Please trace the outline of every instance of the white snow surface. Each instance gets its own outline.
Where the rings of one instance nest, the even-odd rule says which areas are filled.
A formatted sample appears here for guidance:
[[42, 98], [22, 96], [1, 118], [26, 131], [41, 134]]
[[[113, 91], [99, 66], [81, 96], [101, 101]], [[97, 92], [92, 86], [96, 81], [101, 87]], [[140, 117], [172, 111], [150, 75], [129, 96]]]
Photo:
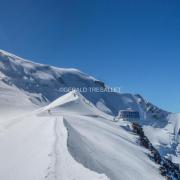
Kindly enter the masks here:
[[[139, 180], [140, 178], [144, 180], [159, 180], [164, 178], [158, 173], [158, 167], [155, 163], [151, 161], [147, 155], [147, 150], [141, 147], [136, 142], [138, 137], [123, 129], [120, 124], [116, 124], [111, 120], [103, 116], [95, 106], [91, 106], [91, 103], [84, 104], [84, 100], [88, 102], [83, 96], [75, 92], [70, 92], [49, 105], [15, 119], [10, 121], [10, 124], [4, 124], [4, 128], [1, 129], [0, 144], [0, 179], [13, 180], [39, 180], [43, 179], [54, 180], [100, 180], [125, 180]], [[78, 105], [76, 111], [72, 111], [72, 106], [78, 101]], [[91, 114], [84, 114], [84, 110], [85, 108], [87, 113], [91, 112]], [[63, 104], [66, 104], [66, 111], [64, 111]]]
[[147, 151], [143, 148], [138, 146], [137, 141], [137, 137], [128, 130], [128, 122], [112, 122], [119, 110], [130, 108], [139, 111], [141, 116], [140, 123], [143, 127], [145, 133], [152, 143], [159, 151], [161, 155], [169, 158], [174, 162], [180, 164], [180, 115], [176, 114], [168, 113], [147, 102], [139, 95], [114, 93], [110, 92], [96, 93], [95, 92], [79, 93], [75, 91], [68, 93], [61, 91], [61, 88], [76, 87], [74, 88], [91, 87], [102, 87], [106, 86], [100, 81], [76, 69], [71, 68], [67, 69], [54, 67], [36, 63], [29, 61], [7, 52], [0, 50], [0, 160], [0, 179], [7, 180], [36, 180], [45, 179], [72, 180], [76, 179], [81, 180], [112, 179], [110, 180], [163, 179], [158, 172], [158, 166], [151, 161], [147, 155]]
[[[47, 104], [53, 101], [59, 97], [67, 93], [69, 88], [73, 88], [80, 89], [81, 93], [92, 103], [101, 110], [109, 114], [118, 114], [119, 109], [130, 108], [138, 110], [138, 102], [133, 94], [121, 94], [113, 92], [98, 92], [90, 91], [91, 88], [103, 88], [107, 86], [104, 83], [76, 69], [70, 68], [69, 69], [61, 68], [31, 62], [23, 59], [10, 53], [0, 50], [0, 81], [9, 86], [15, 87], [28, 97], [29, 100], [38, 105]], [[83, 88], [87, 88], [87, 92], [82, 92]]]

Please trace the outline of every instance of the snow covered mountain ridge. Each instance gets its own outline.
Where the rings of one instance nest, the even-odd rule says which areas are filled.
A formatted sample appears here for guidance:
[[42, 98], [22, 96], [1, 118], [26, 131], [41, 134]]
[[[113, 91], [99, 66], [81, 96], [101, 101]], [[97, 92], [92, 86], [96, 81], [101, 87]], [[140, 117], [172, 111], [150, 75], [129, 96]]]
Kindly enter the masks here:
[[[1, 50], [0, 51], [0, 80], [4, 83], [9, 86], [14, 86], [19, 89], [23, 90], [26, 95], [28, 95], [30, 100], [34, 103], [39, 105], [54, 100], [60, 96], [68, 92], [60, 91], [64, 88], [93, 88], [105, 88], [106, 86], [104, 83], [76, 69], [70, 69], [58, 68], [46, 65], [31, 62], [14, 55]], [[143, 110], [148, 112], [155, 113], [157, 112], [162, 115], [167, 115], [167, 113], [146, 102], [142, 97], [138, 95], [127, 94], [121, 94], [113, 92], [104, 92], [100, 93], [92, 92], [83, 93], [83, 95], [100, 109], [111, 114], [117, 115], [120, 109], [130, 108], [139, 110], [139, 107], [142, 106]], [[152, 110], [157, 109], [154, 111]]]
[[[169, 159], [176, 164], [180, 164], [180, 115], [167, 112], [146, 101], [141, 95], [137, 94], [110, 92], [83, 92], [73, 91], [69, 93], [61, 91], [64, 88], [106, 88], [105, 83], [76, 69], [65, 69], [31, 62], [10, 53], [0, 50], [0, 156], [1, 162], [6, 162], [2, 169], [0, 169], [0, 179], [12, 180], [38, 180], [45, 179], [52, 180], [56, 179], [61, 180], [85, 180], [107, 179], [116, 180], [137, 180], [141, 178], [144, 180], [156, 179], [158, 180], [163, 178], [158, 171], [158, 165], [151, 161], [147, 155], [147, 150], [137, 144], [138, 137], [131, 132], [129, 122], [113, 122], [114, 118], [117, 116], [119, 111], [129, 108], [140, 112], [140, 119], [139, 123], [142, 127], [145, 134], [161, 156]], [[27, 160], [30, 167], [34, 166], [33, 170], [34, 174], [28, 173]], [[11, 143], [14, 144], [14, 152], [12, 152]], [[30, 159], [34, 156], [36, 160]], [[70, 167], [67, 163], [73, 164]], [[24, 174], [21, 173], [23, 167]], [[8, 174], [11, 170], [13, 174]], [[63, 161], [64, 165], [59, 162]], [[12, 154], [10, 158], [8, 154]], [[68, 173], [71, 170], [72, 174]]]

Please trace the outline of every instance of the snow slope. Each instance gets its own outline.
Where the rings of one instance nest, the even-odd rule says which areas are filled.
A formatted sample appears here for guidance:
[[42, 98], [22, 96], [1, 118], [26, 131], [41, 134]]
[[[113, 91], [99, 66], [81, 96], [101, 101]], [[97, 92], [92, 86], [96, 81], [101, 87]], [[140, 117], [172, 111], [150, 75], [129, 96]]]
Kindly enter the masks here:
[[[174, 114], [164, 111], [145, 100], [139, 95], [135, 95], [127, 93], [122, 94], [113, 92], [85, 92], [81, 94], [75, 91], [69, 93], [62, 91], [62, 88], [105, 88], [106, 84], [76, 69], [69, 69], [59, 68], [31, 62], [7, 52], [0, 50], [0, 151], [0, 179], [12, 180], [55, 178], [55, 155], [54, 146], [57, 135], [64, 143], [63, 153], [67, 153], [67, 147], [70, 154], [67, 154], [68, 161], [74, 164], [70, 169], [64, 169], [60, 172], [66, 172], [63, 179], [72, 178], [67, 172], [73, 169], [81, 169], [88, 177], [118, 179], [133, 179], [144, 178], [145, 180], [150, 178], [161, 179], [157, 170], [157, 165], [150, 161], [146, 154], [146, 150], [138, 146], [136, 142], [137, 137], [129, 132], [126, 124], [112, 122], [114, 118], [120, 110], [128, 108], [139, 111], [141, 116], [140, 122], [146, 134], [154, 146], [158, 149], [162, 156], [170, 158], [173, 162], [180, 163], [179, 128], [180, 118], [178, 114]], [[58, 133], [55, 137], [56, 132], [54, 127], [57, 122], [58, 129], [60, 125], [63, 133], [63, 139]], [[62, 117], [68, 133], [68, 140], [64, 125], [58, 123], [60, 118], [62, 124]], [[64, 146], [67, 140], [68, 147]], [[26, 173], [21, 173], [21, 166], [22, 171]]]
[[[136, 143], [137, 137], [134, 135], [126, 131], [117, 124], [115, 124], [112, 120], [102, 116], [94, 105], [92, 108], [91, 104], [84, 104], [84, 98], [82, 98], [82, 95], [77, 92], [70, 92], [70, 93], [60, 98], [56, 101], [52, 103], [43, 110], [43, 112], [50, 110], [50, 116], [60, 116], [60, 115], [64, 117], [66, 127], [67, 127], [69, 136], [68, 141], [68, 147], [71, 154], [78, 162], [82, 164], [89, 169], [101, 173], [106, 174], [110, 179], [115, 180], [133, 179], [134, 180], [142, 178], [143, 179], [163, 179], [160, 175], [157, 169], [158, 167], [148, 158], [146, 150], [140, 147]], [[72, 111], [72, 106], [78, 99], [78, 104], [76, 108], [76, 112]], [[66, 104], [66, 112], [62, 107], [63, 104]], [[89, 116], [89, 112], [91, 112], [91, 116]], [[45, 117], [48, 114], [44, 113]], [[54, 108], [56, 109], [54, 112]]]
[[97, 117], [99, 116], [109, 120], [113, 121], [114, 117], [101, 111], [97, 108], [88, 100], [79, 93], [78, 91], [74, 90], [70, 92], [61, 97], [54, 101], [50, 104], [43, 108], [42, 109], [43, 113], [44, 111], [48, 112], [49, 109], [50, 111], [49, 113], [54, 115], [55, 114], [59, 114], [59, 112], [63, 113], [64, 114], [69, 114], [69, 112], [73, 113], [73, 114]]
[[56, 137], [54, 147], [54, 155], [53, 153], [54, 159], [53, 166], [51, 167], [50, 168], [46, 178], [50, 180], [56, 179], [65, 180], [81, 180], [79, 179], [85, 180], [83, 179], [92, 180], [97, 180], [99, 179], [106, 180], [110, 179], [105, 176], [106, 175], [96, 173], [84, 167], [79, 163], [75, 161], [71, 155], [69, 153], [67, 145], [67, 139], [68, 137], [67, 130], [64, 125], [63, 121], [63, 117], [57, 117], [55, 121], [54, 127], [55, 137]]
[[25, 117], [21, 119], [15, 124], [5, 131], [1, 132], [0, 151], [0, 160], [1, 158], [0, 167], [0, 179], [13, 180], [41, 180], [45, 179], [52, 180], [56, 179], [61, 180], [78, 180], [83, 179], [92, 180], [92, 179], [96, 180], [100, 179], [105, 180], [109, 180], [105, 176], [93, 172], [85, 168], [80, 164], [75, 161], [68, 152], [67, 147], [67, 131], [63, 124], [63, 118], [59, 116], [58, 118], [52, 117], [37, 117], [37, 115], [33, 113], [29, 117]]
[[[90, 92], [90, 89], [95, 88], [105, 88], [106, 86], [104, 83], [76, 69], [69, 68], [71, 69], [58, 68], [46, 65], [34, 63], [23, 59], [7, 52], [0, 50], [0, 81], [9, 86], [12, 86], [18, 89], [27, 96], [28, 96], [28, 100], [38, 105], [43, 105], [50, 102], [67, 93], [68, 88], [77, 88], [81, 89], [86, 88], [87, 92], [81, 92], [85, 97], [97, 107], [101, 110], [109, 114], [117, 115], [119, 110], [124, 109], [131, 107], [133, 109], [139, 110], [139, 104], [137, 96], [130, 94], [121, 94], [113, 92]], [[144, 110], [147, 110], [146, 103], [144, 103], [143, 106]]]
[[[16, 117], [20, 116], [20, 114], [29, 112], [38, 108], [38, 107], [40, 107], [33, 103], [29, 100], [30, 98], [28, 94], [29, 93], [25, 93], [21, 90], [14, 86], [10, 86], [5, 83], [1, 81], [0, 82], [0, 125], [3, 123], [8, 123], [9, 120]], [[31, 94], [31, 98], [34, 99], [36, 98], [34, 97], [38, 97], [38, 94], [34, 95], [35, 94]]]
[[[125, 130], [117, 124], [110, 120], [102, 116], [95, 106], [92, 107], [91, 104], [84, 104], [84, 101], [79, 93], [74, 92], [70, 92], [70, 93], [47, 106], [22, 117], [10, 126], [1, 131], [0, 150], [0, 179], [13, 180], [39, 180], [43, 179], [54, 180], [54, 179], [61, 180], [99, 180], [97, 179], [106, 180], [125, 180], [138, 180], [141, 178], [145, 180], [155, 179], [159, 180], [164, 178], [158, 173], [158, 167], [147, 155], [147, 150], [141, 147], [136, 143], [137, 139], [137, 136]], [[79, 102], [77, 110], [73, 113], [71, 104], [78, 101]], [[61, 105], [66, 104], [66, 111], [61, 110]], [[84, 109], [91, 113], [91, 116], [84, 114]], [[52, 111], [55, 107], [56, 111]], [[74, 98], [74, 93], [77, 95]], [[46, 112], [50, 110], [49, 114]]]

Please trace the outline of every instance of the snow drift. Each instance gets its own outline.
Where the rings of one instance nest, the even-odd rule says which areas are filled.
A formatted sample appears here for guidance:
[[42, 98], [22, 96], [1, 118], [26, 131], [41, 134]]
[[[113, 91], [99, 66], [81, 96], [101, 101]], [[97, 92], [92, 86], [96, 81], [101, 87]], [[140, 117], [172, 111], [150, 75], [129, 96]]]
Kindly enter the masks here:
[[140, 112], [141, 118], [139, 124], [143, 126], [144, 131], [146, 135], [162, 156], [166, 157], [176, 163], [180, 164], [180, 148], [179, 144], [180, 126], [180, 116], [177, 114], [173, 114], [160, 109], [144, 99], [141, 95], [135, 95], [127, 93], [123, 94], [112, 92], [87, 92], [81, 93], [74, 91], [68, 93], [62, 91], [62, 88], [105, 88], [106, 84], [76, 69], [64, 69], [36, 63], [28, 61], [7, 52], [0, 50], [0, 157], [0, 179], [13, 180], [34, 180], [47, 179], [51, 180], [56, 179], [66, 180], [81, 179], [94, 180], [99, 179], [108, 180], [141, 179], [145, 180], [152, 179], [163, 179], [158, 170], [158, 165], [149, 159], [147, 154], [147, 150], [137, 144], [138, 137], [130, 131], [128, 122], [114, 122], [113, 120], [120, 110], [130, 108]]

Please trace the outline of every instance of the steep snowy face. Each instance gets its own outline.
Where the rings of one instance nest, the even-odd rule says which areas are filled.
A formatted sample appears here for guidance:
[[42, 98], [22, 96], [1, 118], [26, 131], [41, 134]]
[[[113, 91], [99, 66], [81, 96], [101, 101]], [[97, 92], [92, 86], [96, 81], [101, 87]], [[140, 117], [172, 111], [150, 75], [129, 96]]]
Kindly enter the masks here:
[[23, 60], [22, 58], [12, 55], [3, 51], [0, 51], [0, 66], [1, 78], [5, 83], [10, 85], [14, 85], [20, 89], [22, 89], [25, 91], [32, 93], [41, 93], [43, 97], [44, 97], [51, 101], [55, 99], [64, 93], [64, 94], [67, 92], [62, 92], [61, 93], [60, 88], [67, 87], [89, 87], [98, 82], [93, 78], [75, 69], [67, 69], [57, 68], [46, 65], [38, 64]]
[[[95, 88], [105, 88], [105, 84], [102, 82], [76, 69], [68, 69], [58, 68], [46, 65], [34, 63], [21, 58], [1, 50], [0, 53], [0, 81], [9, 86], [13, 86], [20, 90], [27, 95], [32, 102], [39, 105], [54, 100], [60, 96], [67, 93], [67, 88], [81, 88], [81, 90], [85, 87], [87, 91], [81, 93], [89, 100], [98, 108], [103, 111], [107, 113], [117, 115], [118, 111], [122, 109], [131, 108], [137, 110], [142, 107], [139, 105], [138, 98], [131, 94], [121, 94], [113, 92], [97, 92], [93, 91], [89, 92], [90, 89]], [[142, 105], [146, 107], [146, 104]]]
[[[139, 95], [135, 95], [127, 93], [123, 94], [112, 92], [82, 92], [82, 95], [75, 90], [67, 94], [67, 88], [75, 88], [79, 89], [88, 88], [103, 88], [107, 87], [104, 83], [76, 69], [68, 69], [58, 68], [46, 65], [34, 63], [0, 50], [0, 135], [2, 130], [12, 124], [16, 124], [16, 119], [14, 123], [14, 118], [27, 111], [31, 111], [37, 109], [44, 112], [44, 115], [53, 119], [56, 116], [65, 116], [66, 124], [71, 132], [71, 151], [72, 151], [75, 145], [77, 149], [79, 148], [76, 144], [76, 138], [74, 139], [74, 132], [82, 141], [82, 146], [86, 147], [87, 144], [86, 139], [88, 139], [90, 150], [83, 149], [84, 155], [90, 156], [92, 164], [86, 164], [87, 162], [80, 157], [73, 151], [75, 157], [80, 158], [79, 161], [89, 168], [97, 167], [101, 173], [105, 173], [104, 164], [109, 168], [109, 162], [101, 156], [102, 152], [110, 159], [114, 167], [109, 172], [109, 178], [114, 173], [117, 180], [119, 180], [119, 171], [125, 172], [125, 167], [135, 168], [128, 165], [134, 162], [129, 158], [127, 164], [126, 160], [120, 161], [125, 155], [130, 158], [132, 153], [134, 159], [139, 153], [138, 147], [134, 147], [127, 155], [126, 152], [135, 143], [134, 139], [135, 137], [124, 128], [119, 128], [118, 122], [114, 127], [115, 122], [111, 122], [109, 128], [109, 121], [113, 120], [120, 110], [130, 108], [139, 111], [141, 118], [139, 123], [143, 126], [144, 132], [151, 142], [159, 151], [161, 155], [172, 159], [172, 161], [180, 164], [180, 149], [179, 145], [180, 129], [180, 117], [176, 114], [172, 114], [161, 109], [146, 101]], [[141, 177], [141, 170], [146, 164], [141, 163], [146, 160], [151, 168], [155, 168], [151, 163], [142, 153], [144, 158], [134, 165], [141, 164], [139, 174]], [[96, 149], [91, 149], [96, 144], [97, 146], [100, 159], [98, 165], [96, 159]], [[124, 146], [124, 141], [129, 135], [130, 139], [127, 140], [133, 142]], [[122, 155], [118, 162], [113, 158], [115, 153], [118, 159]], [[8, 148], [11, 137], [5, 143]], [[119, 161], [127, 165], [119, 167]], [[18, 138], [24, 137], [18, 129], [19, 134]], [[36, 121], [34, 121], [32, 126], [36, 128]], [[137, 173], [136, 167], [131, 174]], [[17, 150], [18, 155], [21, 156], [21, 151]], [[100, 141], [105, 145], [98, 146]], [[128, 177], [129, 173], [127, 172], [124, 177]], [[4, 154], [6, 154], [6, 148], [4, 148]], [[157, 172], [152, 171], [158, 177]], [[24, 126], [29, 129], [25, 122]], [[124, 154], [119, 154], [123, 150]], [[91, 155], [92, 150], [95, 154]], [[91, 138], [95, 139], [94, 143]], [[104, 139], [108, 141], [104, 143]], [[3, 143], [1, 147], [5, 147]], [[139, 179], [138, 175], [135, 179]], [[99, 141], [100, 136], [102, 140]], [[121, 136], [121, 142], [119, 138]]]
[[[141, 95], [137, 94], [135, 96], [137, 101], [142, 109], [144, 113], [145, 111], [146, 113], [144, 119], [145, 120], [152, 120], [152, 119], [156, 121], [152, 122], [154, 121], [150, 121], [156, 126], [162, 126], [162, 122], [163, 120], [166, 124], [167, 122], [167, 118], [170, 113], [161, 109], [158, 107], [149, 102], [145, 101]], [[143, 124], [144, 122], [142, 121], [141, 123]], [[147, 123], [146, 121], [145, 124]]]
[[96, 107], [88, 100], [77, 91], [75, 90], [72, 91], [57, 99], [48, 105], [41, 109], [42, 113], [46, 112], [46, 114], [52, 114], [56, 115], [69, 114], [69, 112], [73, 113], [74, 115], [78, 115], [92, 117], [101, 117], [108, 120], [113, 121], [114, 119], [114, 117], [108, 114], [101, 111]]
[[[159, 180], [163, 178], [158, 171], [158, 167], [147, 155], [148, 152], [143, 148], [136, 144], [137, 140], [137, 136], [132, 133], [128, 122], [120, 123], [116, 123], [113, 121], [113, 117], [108, 116], [100, 111], [84, 97], [80, 93], [73, 91], [59, 98], [53, 102], [41, 109], [38, 114], [41, 118], [44, 117], [58, 117], [62, 116], [64, 120], [64, 125], [66, 126], [68, 133], [67, 143], [68, 151], [74, 159], [88, 169], [98, 173], [106, 175], [110, 179], [115, 180], [119, 180], [130, 179], [137, 180], [141, 178], [145, 180], [151, 179], [155, 179]], [[60, 126], [62, 130], [63, 122]], [[129, 127], [129, 131], [124, 130]], [[61, 132], [60, 128], [57, 132]], [[61, 144], [61, 150], [62, 148], [62, 142]], [[58, 125], [58, 120], [56, 125]]]
[[[13, 120], [3, 126], [0, 132], [0, 168], [0, 179], [11, 180], [30, 180], [34, 179], [41, 180], [47, 179], [48, 180], [98, 180], [137, 180], [141, 179], [146, 180], [158, 180], [165, 179], [159, 174], [158, 165], [153, 162], [147, 155], [147, 150], [137, 144], [137, 137], [129, 128], [128, 132], [124, 127], [128, 128], [128, 121], [125, 125], [116, 123], [102, 116], [102, 113], [99, 111], [80, 94], [73, 91], [61, 97], [44, 107]], [[65, 112], [63, 108], [67, 109]], [[52, 111], [56, 109], [57, 112]]]

